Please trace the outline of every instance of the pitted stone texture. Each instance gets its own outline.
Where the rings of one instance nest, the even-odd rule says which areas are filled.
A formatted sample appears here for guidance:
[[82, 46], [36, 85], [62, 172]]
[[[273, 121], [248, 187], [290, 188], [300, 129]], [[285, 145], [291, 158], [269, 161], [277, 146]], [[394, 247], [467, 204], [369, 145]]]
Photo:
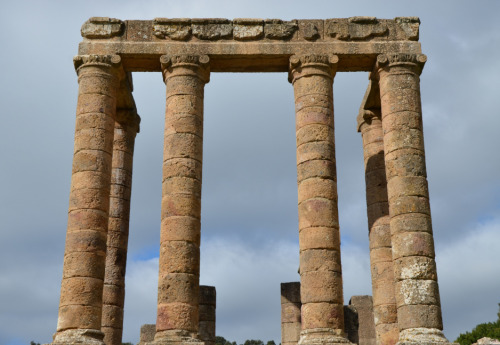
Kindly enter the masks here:
[[77, 108], [73, 168], [69, 207], [67, 234], [57, 332], [54, 338], [56, 343], [67, 341], [60, 339], [86, 337], [90, 334], [101, 336], [101, 323], [103, 288], [106, 249], [103, 245], [107, 230], [112, 162], [113, 131], [116, 112], [117, 94], [121, 72], [119, 68], [120, 57], [108, 55], [76, 56], [74, 60], [80, 85]]
[[335, 331], [331, 329], [327, 328], [314, 328], [301, 331], [299, 345], [323, 345], [346, 344], [351, 344], [348, 339], [344, 336], [344, 332], [342, 328], [342, 330]]
[[[152, 21], [144, 21], [143, 25], [137, 25], [135, 21], [127, 21], [123, 23], [117, 19], [98, 17], [93, 17], [82, 26], [82, 37], [98, 39], [109, 38], [123, 34], [121, 25], [126, 25], [126, 37], [142, 37], [135, 32], [140, 28], [141, 32], [147, 27], [159, 39], [168, 39], [176, 41], [205, 40], [238, 40], [242, 41], [253, 40], [288, 40], [293, 39], [305, 41], [329, 41], [333, 40], [346, 41], [394, 41], [401, 40], [418, 41], [420, 20], [416, 17], [397, 17], [393, 19], [378, 19], [374, 17], [362, 17], [340, 18], [321, 20], [299, 20], [285, 21], [278, 19], [271, 19], [237, 18], [233, 20], [218, 18], [156, 18]], [[295, 35], [298, 30], [299, 35]]]
[[140, 340], [138, 344], [139, 345], [144, 345], [149, 342], [153, 342], [156, 332], [156, 325], [154, 324], [145, 324], [141, 326], [140, 331]]
[[373, 302], [371, 296], [352, 296], [349, 302], [350, 306], [354, 307], [357, 312], [358, 318], [358, 345], [376, 345], [376, 336], [374, 320], [373, 307]]
[[384, 147], [391, 222], [392, 242], [395, 275], [398, 280], [395, 291], [398, 307], [399, 342], [443, 343], [447, 341], [442, 332], [442, 320], [437, 281], [433, 279], [411, 279], [415, 277], [436, 277], [434, 258], [434, 247], [430, 217], [429, 199], [426, 179], [425, 158], [422, 130], [421, 126], [407, 126], [404, 121], [397, 121], [397, 114], [404, 116], [410, 112], [419, 117], [414, 119], [415, 124], [421, 124], [421, 115], [419, 75], [426, 60], [425, 55], [405, 54], [388, 54], [377, 57], [377, 64], [381, 101], [382, 124], [384, 132]]
[[128, 241], [130, 205], [134, 144], [140, 119], [134, 109], [125, 110], [121, 109], [117, 111], [114, 132], [112, 170], [108, 229], [106, 263], [103, 296], [102, 330], [105, 334], [104, 340], [107, 345], [121, 345], [122, 341], [124, 299], [125, 295], [125, 278]]
[[[299, 199], [300, 268], [301, 282], [300, 290], [302, 307], [301, 317], [302, 331], [299, 343], [313, 343], [324, 338], [334, 342], [337, 336], [342, 341], [348, 342], [343, 336], [344, 326], [342, 286], [336, 179], [333, 110], [333, 80], [338, 59], [336, 56], [303, 55], [290, 57], [289, 81], [293, 84], [295, 97], [297, 145], [297, 163]], [[307, 332], [311, 330], [320, 328], [324, 330]]]
[[123, 34], [124, 24], [121, 20], [113, 18], [103, 17], [93, 17], [86, 21], [83, 25], [81, 29], [81, 36], [90, 39], [98, 39], [109, 38]]
[[[395, 345], [398, 339], [397, 312], [395, 294], [392, 247], [387, 186], [384, 158], [384, 134], [380, 114], [380, 95], [377, 80], [370, 80], [369, 86], [362, 103], [358, 117], [358, 130], [362, 134], [364, 153], [366, 193], [368, 215], [370, 250], [370, 257], [373, 299], [373, 313], [372, 317], [375, 321], [376, 344]], [[369, 110], [365, 109], [370, 106]]]
[[104, 345], [105, 343], [103, 342], [104, 334], [100, 331], [95, 330], [91, 329], [69, 329], [64, 331], [56, 333], [53, 340], [52, 345], [80, 345], [84, 344], [93, 345]]
[[233, 20], [233, 31], [234, 39], [244, 41], [250, 40], [254, 40], [258, 39], [262, 37], [264, 33], [264, 29], [263, 25], [264, 21], [261, 19], [250, 19], [241, 18]]
[[191, 332], [176, 330], [168, 330], [164, 331], [158, 331], [157, 330], [154, 341], [145, 343], [145, 345], [204, 345], [205, 343], [197, 338], [196, 334]]
[[[208, 56], [180, 55], [178, 56], [162, 56], [160, 60], [167, 89], [166, 93], [165, 132], [162, 197], [160, 249], [160, 264], [156, 333], [154, 344], [173, 344], [179, 342], [201, 342], [195, 337], [199, 330], [200, 307], [199, 302], [199, 268], [200, 254], [199, 249], [201, 202], [201, 164], [202, 160], [203, 104], [204, 84], [209, 81]], [[193, 34], [198, 37], [207, 37], [218, 32], [220, 27], [227, 25], [225, 21], [214, 20], [208, 26], [202, 21], [192, 20]], [[210, 335], [212, 330], [205, 332], [208, 325], [202, 324], [205, 328], [202, 333]]]
[[281, 283], [281, 344], [295, 345], [299, 342], [301, 327], [301, 309], [300, 286], [300, 282], [291, 282], [287, 283]]
[[448, 344], [459, 345], [455, 343], [449, 343], [440, 329], [432, 328], [410, 328], [400, 332], [400, 339], [397, 345], [415, 345], [419, 344], [432, 345], [439, 345]]

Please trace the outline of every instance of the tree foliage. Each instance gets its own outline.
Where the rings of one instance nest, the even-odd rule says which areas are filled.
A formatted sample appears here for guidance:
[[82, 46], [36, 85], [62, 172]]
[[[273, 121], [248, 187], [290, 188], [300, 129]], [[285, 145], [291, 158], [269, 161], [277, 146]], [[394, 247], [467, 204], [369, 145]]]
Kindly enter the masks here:
[[492, 322], [484, 323], [478, 325], [470, 332], [466, 332], [459, 335], [455, 342], [459, 343], [461, 345], [470, 345], [477, 342], [480, 338], [487, 337], [495, 339], [500, 339], [500, 302], [499, 304], [499, 310], [498, 315], [497, 313], [498, 318], [496, 322]]
[[[220, 336], [216, 336], [216, 339], [215, 344], [218, 345], [238, 345], [235, 341], [232, 342], [225, 339], [224, 337]], [[265, 345], [263, 344], [265, 343], [261, 340], [249, 339], [244, 342], [244, 343], [239, 345]], [[270, 340], [265, 344], [268, 345], [275, 345], [277, 344], [273, 341], [275, 340]]]
[[251, 340], [246, 340], [243, 345], [264, 345], [263, 341], [259, 340], [249, 339]]
[[216, 336], [216, 339], [215, 344], [218, 345], [237, 345], [237, 343], [235, 341], [231, 342], [227, 340], [224, 337], [220, 336]]

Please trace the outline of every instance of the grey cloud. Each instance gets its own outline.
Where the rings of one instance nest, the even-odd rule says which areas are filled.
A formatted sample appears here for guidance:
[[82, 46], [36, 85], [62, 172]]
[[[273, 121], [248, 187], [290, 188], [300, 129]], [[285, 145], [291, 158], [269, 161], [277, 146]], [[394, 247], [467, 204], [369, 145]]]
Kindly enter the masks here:
[[[6, 3], [0, 14], [0, 41], [6, 53], [1, 55], [0, 103], [2, 107], [0, 190], [0, 272], [0, 298], [3, 304], [0, 313], [0, 343], [13, 344], [35, 341], [48, 342], [56, 326], [70, 178], [77, 84], [71, 61], [80, 40], [80, 26], [88, 17], [99, 15], [130, 19], [144, 19], [158, 17], [246, 17], [317, 18], [368, 15], [387, 18], [403, 15], [421, 16], [421, 39], [423, 51], [430, 57], [421, 79], [428, 170], [446, 335], [452, 338], [479, 323], [494, 318], [498, 300], [498, 268], [491, 264], [496, 258], [478, 254], [482, 247], [467, 246], [479, 233], [477, 224], [493, 218], [499, 212], [498, 149], [500, 144], [498, 108], [500, 31], [497, 24], [498, 2], [414, 1], [391, 1], [387, 2], [357, 1], [345, 5], [324, 0], [307, 7], [298, 1], [289, 1], [287, 6], [263, 1], [254, 1], [243, 4], [232, 1], [206, 2], [202, 1], [168, 2], [97, 1], [74, 4], [66, 1], [45, 2], [25, 1]], [[242, 339], [246, 337], [279, 339], [279, 298], [272, 291], [279, 280], [297, 279], [297, 226], [293, 91], [284, 74], [268, 75], [237, 75], [213, 75], [206, 89], [203, 206], [202, 282], [217, 285], [220, 290], [218, 330], [227, 338]], [[154, 259], [145, 263], [139, 259], [154, 256], [158, 251], [161, 186], [161, 170], [165, 89], [159, 74], [136, 74], [134, 93], [143, 122], [137, 140], [134, 173], [125, 327], [126, 340], [137, 339], [140, 323], [154, 321], [156, 293]], [[370, 292], [367, 233], [361, 139], [355, 128], [355, 119], [367, 82], [366, 73], [339, 74], [335, 78], [336, 145], [338, 166], [340, 221], [341, 226], [346, 303], [349, 295]], [[245, 243], [235, 256], [242, 270], [209, 267], [230, 258], [231, 245]], [[495, 241], [500, 225], [495, 221], [488, 224], [489, 236], [480, 243]], [[209, 252], [216, 242], [225, 240], [217, 252]], [[289, 248], [276, 257], [272, 248]], [[471, 257], [471, 262], [458, 268], [456, 263]], [[270, 264], [267, 273], [259, 276], [261, 266]], [[482, 283], [463, 282], [463, 277], [470, 277]], [[247, 318], [235, 319], [233, 313], [242, 313]], [[255, 303], [258, 295], [269, 305]], [[241, 293], [229, 288], [238, 282]], [[266, 331], [251, 334], [259, 326]], [[263, 286], [252, 286], [259, 279]]]

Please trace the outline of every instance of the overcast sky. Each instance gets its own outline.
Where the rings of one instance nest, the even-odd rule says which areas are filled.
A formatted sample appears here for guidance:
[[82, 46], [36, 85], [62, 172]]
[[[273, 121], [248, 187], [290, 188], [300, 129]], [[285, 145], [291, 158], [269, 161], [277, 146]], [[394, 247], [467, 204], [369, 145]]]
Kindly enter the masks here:
[[[1, 107], [0, 168], [0, 344], [12, 345], [49, 342], [56, 329], [70, 183], [76, 102], [78, 87], [72, 61], [81, 40], [80, 27], [90, 16], [107, 16], [122, 19], [152, 19], [156, 17], [244, 17], [294, 19], [369, 16], [392, 18], [399, 16], [419, 16], [421, 20], [420, 41], [428, 60], [421, 78], [426, 154], [445, 335], [450, 339], [482, 322], [495, 321], [500, 299], [500, 133], [500, 1], [336, 1], [330, 0], [294, 1], [251, 0], [117, 1], [3, 1], [0, 12], [0, 103]], [[217, 287], [217, 334], [240, 343], [249, 338], [280, 341], [280, 282], [298, 281], [298, 230], [293, 91], [285, 73], [265, 74], [213, 74], [205, 89], [205, 109], [201, 265], [201, 283]], [[157, 289], [165, 86], [159, 73], [134, 73], [135, 98], [142, 121], [135, 154], [124, 329], [124, 341], [138, 342], [140, 325], [155, 322]], [[345, 304], [352, 295], [371, 294], [361, 134], [356, 132], [356, 116], [369, 79], [366, 73], [337, 73], [334, 86], [338, 183]]]

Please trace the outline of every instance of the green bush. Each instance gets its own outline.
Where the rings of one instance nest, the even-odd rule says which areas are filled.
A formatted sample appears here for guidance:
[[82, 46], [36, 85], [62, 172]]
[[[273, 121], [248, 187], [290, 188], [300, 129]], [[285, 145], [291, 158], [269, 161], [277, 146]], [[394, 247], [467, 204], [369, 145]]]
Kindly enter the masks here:
[[454, 341], [462, 345], [470, 345], [477, 342], [480, 338], [487, 337], [495, 339], [500, 339], [500, 302], [499, 304], [499, 311], [497, 315], [499, 319], [495, 322], [482, 323], [476, 326], [471, 332], [467, 332], [460, 334], [458, 338]]

